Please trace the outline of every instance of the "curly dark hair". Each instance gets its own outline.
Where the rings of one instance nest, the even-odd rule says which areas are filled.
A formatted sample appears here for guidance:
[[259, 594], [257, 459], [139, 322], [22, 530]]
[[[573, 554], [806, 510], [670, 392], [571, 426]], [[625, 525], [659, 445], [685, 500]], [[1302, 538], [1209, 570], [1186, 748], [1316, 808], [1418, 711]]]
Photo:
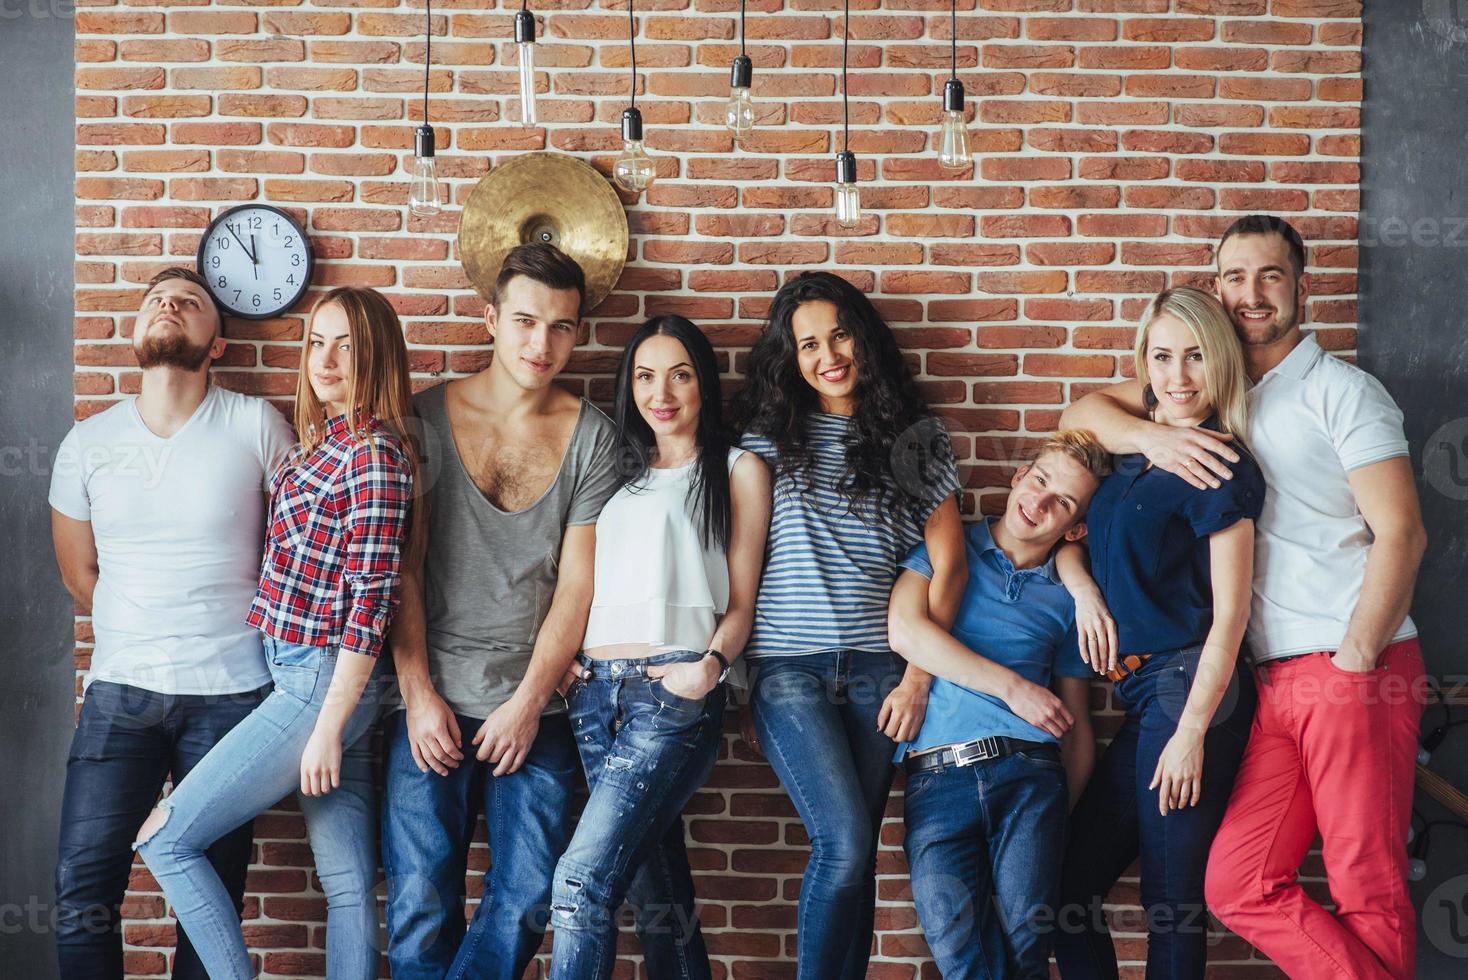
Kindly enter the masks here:
[[[806, 302], [827, 301], [836, 307], [838, 324], [853, 337], [857, 379], [853, 395], [855, 408], [845, 441], [846, 469], [836, 490], [848, 504], [848, 511], [870, 525], [917, 518], [931, 508], [932, 501], [924, 492], [930, 465], [952, 460], [951, 444], [923, 398], [891, 330], [864, 293], [845, 280], [829, 272], [813, 271], [800, 274], [783, 285], [774, 296], [765, 328], [749, 353], [745, 386], [734, 403], [734, 416], [742, 430], [766, 437], [776, 445], [779, 470], [789, 473], [799, 488], [810, 489], [810, 458], [805, 421], [811, 413], [822, 410], [818, 394], [801, 376], [792, 324], [795, 311]], [[900, 457], [903, 473], [894, 472], [894, 457]]]

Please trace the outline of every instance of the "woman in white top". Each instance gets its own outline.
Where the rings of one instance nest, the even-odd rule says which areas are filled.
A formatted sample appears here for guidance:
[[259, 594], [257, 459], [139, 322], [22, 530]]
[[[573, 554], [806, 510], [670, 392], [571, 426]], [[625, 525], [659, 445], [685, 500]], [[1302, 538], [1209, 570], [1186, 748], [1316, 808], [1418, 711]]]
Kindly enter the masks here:
[[594, 595], [581, 655], [568, 674], [567, 704], [591, 791], [586, 807], [553, 877], [551, 919], [554, 935], [551, 976], [557, 980], [600, 980], [611, 976], [616, 957], [616, 914], [625, 898], [635, 906], [648, 974], [653, 979], [704, 980], [711, 971], [695, 913], [681, 817], [683, 806], [710, 775], [723, 737], [726, 676], [750, 635], [771, 509], [769, 469], [757, 455], [731, 448], [722, 421], [719, 369], [713, 347], [693, 323], [677, 315], [650, 319], [630, 338], [619, 365], [615, 417], [626, 455], [627, 482], [604, 507], [597, 524]]

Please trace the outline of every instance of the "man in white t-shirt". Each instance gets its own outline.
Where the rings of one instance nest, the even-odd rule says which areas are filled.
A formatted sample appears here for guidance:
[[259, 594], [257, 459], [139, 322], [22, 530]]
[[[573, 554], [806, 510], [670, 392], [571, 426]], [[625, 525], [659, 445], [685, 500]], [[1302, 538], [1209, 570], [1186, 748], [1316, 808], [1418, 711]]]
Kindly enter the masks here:
[[[258, 633], [245, 624], [257, 583], [264, 537], [268, 474], [295, 441], [288, 424], [267, 402], [209, 385], [209, 365], [225, 352], [221, 313], [197, 272], [172, 267], [152, 279], [133, 327], [133, 349], [142, 370], [141, 392], [74, 426], [58, 449], [49, 495], [58, 565], [80, 613], [91, 614], [95, 643], [67, 770], [57, 870], [56, 936], [62, 977], [119, 980], [123, 976], [120, 907], [133, 861], [131, 843], [169, 775], [176, 783], [270, 691], [270, 678]], [[239, 908], [252, 844], [252, 825], [244, 824], [206, 852]], [[187, 938], [180, 929], [173, 978], [207, 978]]]
[[[1295, 978], [1409, 979], [1415, 968], [1415, 918], [1406, 883], [1415, 755], [1427, 685], [1417, 632], [1407, 613], [1426, 540], [1400, 410], [1379, 382], [1360, 368], [1325, 353], [1314, 336], [1299, 329], [1309, 288], [1303, 242], [1293, 226], [1274, 216], [1253, 215], [1231, 225], [1219, 245], [1217, 291], [1241, 339], [1250, 380], [1248, 443], [1270, 487], [1256, 528], [1255, 575], [1247, 644], [1260, 681], [1258, 709], [1245, 756], [1210, 856], [1206, 896], [1214, 914]], [[1203, 429], [1182, 430], [1145, 421], [1141, 386], [1130, 380], [1092, 394], [1065, 411], [1064, 426], [1089, 428], [1114, 452], [1136, 452], [1199, 487], [1218, 486], [1238, 457], [1220, 434]], [[1334, 913], [1326, 912], [1298, 883], [1297, 870], [1318, 832]]]

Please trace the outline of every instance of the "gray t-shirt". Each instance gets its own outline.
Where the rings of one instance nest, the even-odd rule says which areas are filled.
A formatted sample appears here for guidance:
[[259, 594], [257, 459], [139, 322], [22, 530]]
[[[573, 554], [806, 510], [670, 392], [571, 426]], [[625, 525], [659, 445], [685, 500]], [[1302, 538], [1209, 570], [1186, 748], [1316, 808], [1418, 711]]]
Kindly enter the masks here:
[[[429, 536], [424, 569], [429, 673], [436, 689], [456, 713], [482, 719], [511, 697], [525, 674], [539, 630], [553, 600], [562, 535], [566, 526], [594, 524], [604, 505], [621, 484], [616, 465], [617, 440], [613, 423], [603, 412], [584, 400], [568, 447], [554, 481], [539, 499], [520, 511], [505, 512], [486, 499], [464, 466], [450, 430], [443, 385], [422, 392], [414, 399], [425, 428], [423, 473], [429, 474]], [[556, 698], [547, 712], [564, 710]]]

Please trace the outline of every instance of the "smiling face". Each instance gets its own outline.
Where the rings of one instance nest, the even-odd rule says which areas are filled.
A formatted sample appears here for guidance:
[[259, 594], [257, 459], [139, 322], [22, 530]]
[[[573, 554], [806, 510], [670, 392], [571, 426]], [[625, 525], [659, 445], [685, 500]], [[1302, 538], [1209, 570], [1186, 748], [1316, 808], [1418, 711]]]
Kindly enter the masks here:
[[802, 378], [819, 394], [823, 412], [851, 415], [854, 394], [858, 378], [854, 338], [838, 321], [836, 305], [826, 300], [811, 300], [800, 305], [791, 317], [791, 327], [797, 353], [797, 362]]
[[511, 279], [500, 292], [499, 305], [486, 307], [486, 324], [496, 347], [491, 369], [505, 372], [513, 383], [528, 391], [545, 389], [564, 368], [579, 340], [580, 318], [580, 297], [575, 289], [555, 289], [523, 275]]
[[133, 348], [141, 368], [171, 367], [191, 372], [198, 370], [223, 353], [225, 342], [220, 335], [220, 323], [216, 306], [201, 286], [182, 278], [169, 278], [159, 282], [147, 292], [133, 325]]
[[1245, 347], [1267, 346], [1281, 340], [1298, 328], [1308, 290], [1303, 276], [1295, 273], [1288, 244], [1282, 235], [1272, 234], [1240, 234], [1230, 238], [1219, 248], [1216, 293], [1229, 315], [1240, 340]]
[[1195, 425], [1207, 419], [1213, 410], [1204, 367], [1204, 357], [1197, 338], [1190, 327], [1177, 317], [1165, 313], [1157, 315], [1148, 328], [1146, 352], [1147, 380], [1158, 402], [1159, 420], [1178, 425]]
[[346, 413], [354, 366], [349, 320], [346, 312], [338, 303], [330, 302], [318, 308], [311, 319], [308, 341], [307, 373], [312, 389], [329, 418]]
[[1098, 478], [1082, 464], [1065, 453], [1051, 451], [1017, 470], [1011, 481], [1012, 488], [1002, 520], [1005, 533], [1011, 540], [1047, 549], [1064, 537], [1073, 540], [1084, 535], [1082, 515], [1099, 484]]
[[654, 334], [643, 341], [635, 351], [632, 381], [632, 395], [639, 412], [660, 443], [675, 440], [693, 440], [696, 436], [702, 403], [701, 392], [692, 359], [682, 343], [674, 337]]

